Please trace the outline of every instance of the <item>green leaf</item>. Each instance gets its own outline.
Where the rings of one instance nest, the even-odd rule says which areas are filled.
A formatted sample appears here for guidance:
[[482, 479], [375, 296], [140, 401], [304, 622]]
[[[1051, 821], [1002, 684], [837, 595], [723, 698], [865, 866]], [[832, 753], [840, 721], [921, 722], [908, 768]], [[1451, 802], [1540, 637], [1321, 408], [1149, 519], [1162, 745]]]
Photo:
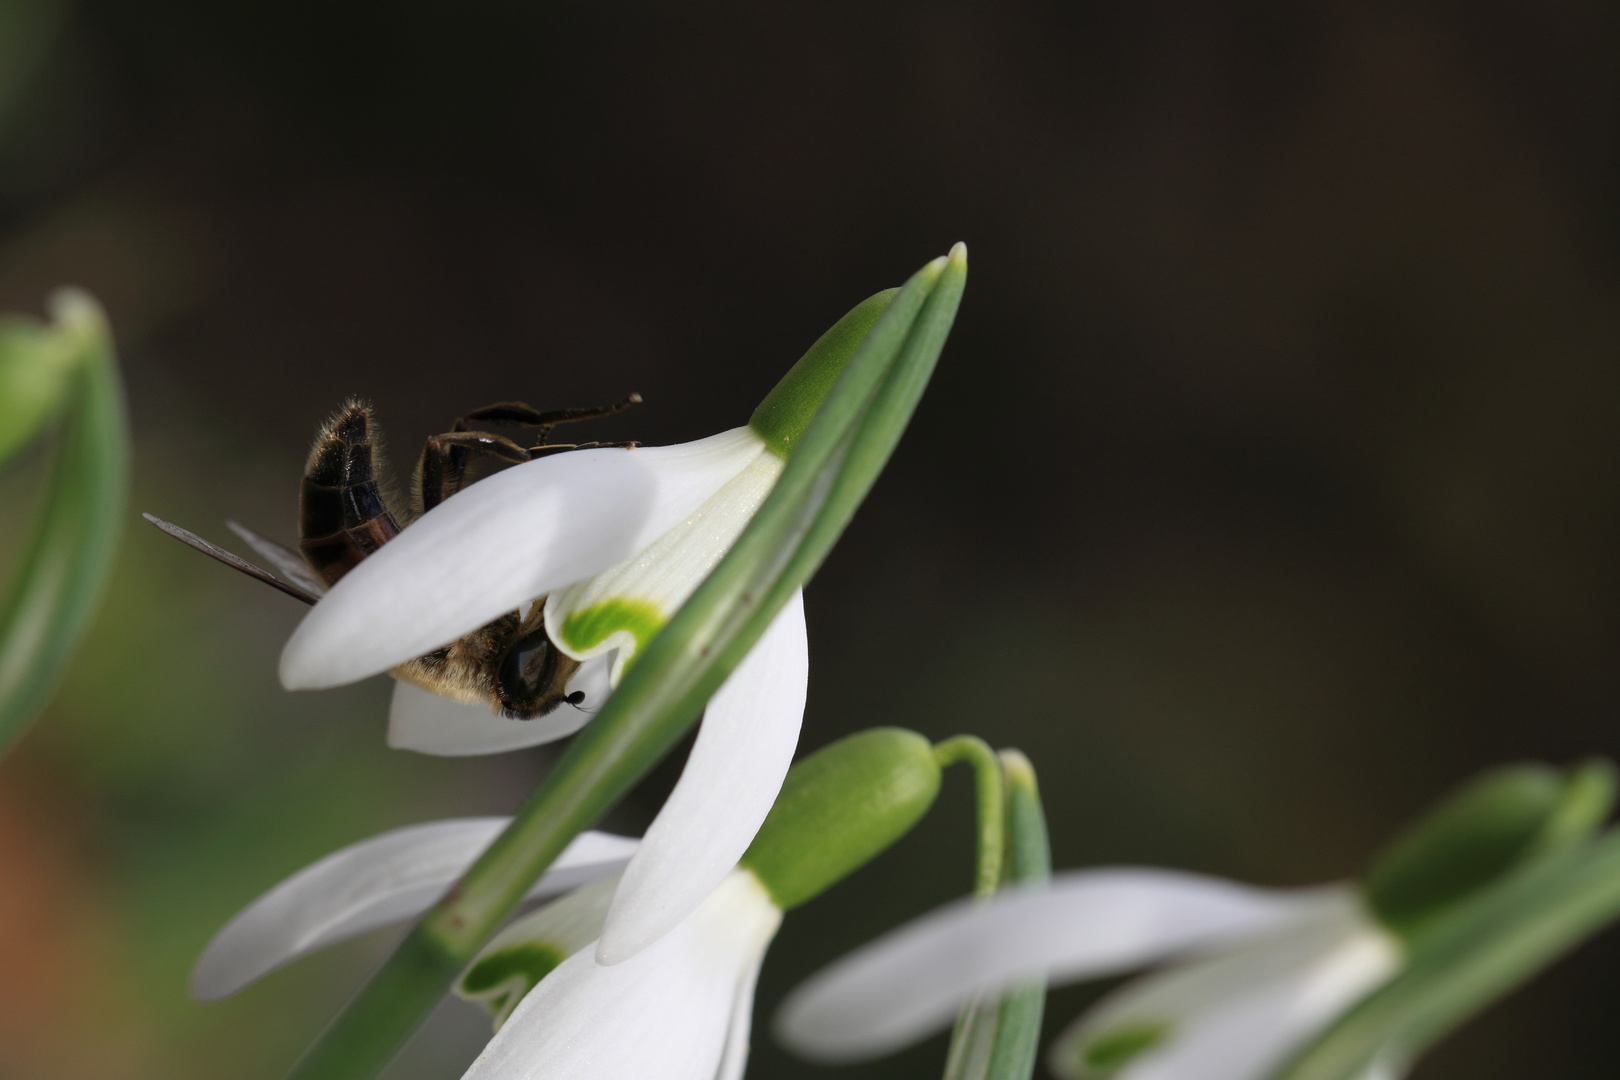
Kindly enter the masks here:
[[1353, 1080], [1374, 1063], [1387, 1063], [1399, 1068], [1476, 1013], [1521, 984], [1620, 915], [1620, 830], [1611, 830], [1594, 843], [1561, 849], [1529, 864], [1428, 926], [1412, 943], [1409, 960], [1400, 975], [1356, 1006], [1276, 1074], [1273, 1080]]
[[855, 350], [790, 455], [773, 490], [732, 548], [626, 673], [620, 685], [501, 834], [442, 901], [426, 914], [380, 970], [308, 1050], [289, 1075], [300, 1080], [359, 1080], [380, 1072], [448, 989], [453, 980], [570, 840], [628, 791], [695, 724], [704, 704], [763, 633], [787, 599], [815, 572], [881, 472], [921, 397], [955, 317], [967, 273], [965, 251], [959, 244], [950, 257], [934, 260], [903, 286], [857, 347], [844, 339], [827, 346]]
[[110, 334], [99, 306], [83, 292], [62, 292], [51, 300], [57, 324], [54, 330], [78, 358], [67, 381], [68, 404], [47, 484], [28, 544], [15, 572], [0, 620], [0, 750], [10, 743], [47, 702], [99, 606], [117, 549], [127, 495], [129, 443], [126, 410]]
[[[1030, 1080], [1038, 1051], [1045, 998], [1045, 984], [1039, 981], [1007, 989], [998, 999], [967, 1005], [957, 1020], [946, 1064], [944, 1080]], [[1003, 886], [1044, 882], [1050, 878], [1050, 855], [1046, 827], [1033, 768], [1025, 755], [1013, 749], [999, 753], [1006, 795], [1006, 841]]]

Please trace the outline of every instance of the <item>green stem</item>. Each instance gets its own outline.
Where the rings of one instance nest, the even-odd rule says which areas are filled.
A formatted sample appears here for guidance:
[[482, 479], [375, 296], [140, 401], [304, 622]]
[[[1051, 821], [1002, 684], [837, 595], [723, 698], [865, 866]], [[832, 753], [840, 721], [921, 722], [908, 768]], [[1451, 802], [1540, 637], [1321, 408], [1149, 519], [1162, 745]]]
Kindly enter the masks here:
[[306, 1052], [289, 1075], [296, 1080], [361, 1080], [384, 1067], [566, 844], [630, 789], [696, 721], [706, 701], [762, 634], [786, 600], [815, 572], [887, 461], [928, 381], [956, 311], [965, 278], [965, 258], [955, 254], [927, 265], [905, 285], [858, 347], [798, 444], [771, 493], [732, 548], [626, 673], [620, 685], [504, 831], [439, 903], [426, 914], [386, 963]]
[[978, 835], [977, 840], [977, 863], [974, 892], [978, 898], [987, 898], [996, 892], [1002, 880], [1005, 839], [1006, 808], [1001, 764], [994, 750], [979, 737], [959, 734], [935, 745], [934, 756], [942, 768], [958, 762], [967, 762], [975, 772]]

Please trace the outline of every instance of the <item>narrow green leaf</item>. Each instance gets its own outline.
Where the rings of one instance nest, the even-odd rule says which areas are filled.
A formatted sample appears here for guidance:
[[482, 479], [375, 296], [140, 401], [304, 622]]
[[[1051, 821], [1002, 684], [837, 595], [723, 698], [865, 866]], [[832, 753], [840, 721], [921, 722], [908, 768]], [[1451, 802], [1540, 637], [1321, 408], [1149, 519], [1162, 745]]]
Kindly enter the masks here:
[[1356, 1006], [1275, 1075], [1275, 1080], [1354, 1080], [1375, 1062], [1402, 1066], [1477, 1012], [1520, 985], [1620, 915], [1620, 830], [1611, 830], [1593, 843], [1556, 852], [1527, 866], [1430, 925], [1413, 941], [1409, 961], [1400, 975]]
[[631, 667], [615, 692], [520, 810], [512, 823], [436, 907], [427, 913], [380, 970], [306, 1052], [289, 1075], [297, 1080], [363, 1080], [384, 1067], [564, 846], [634, 785], [695, 723], [706, 701], [762, 634], [785, 602], [818, 568], [890, 456], [920, 398], [954, 319], [965, 279], [965, 251], [958, 246], [949, 258], [936, 259], [906, 283], [862, 340], [796, 444], [775, 487], [733, 547]]
[[84, 293], [64, 291], [52, 299], [58, 334], [71, 341], [79, 357], [68, 383], [69, 401], [44, 494], [27, 547], [15, 571], [0, 622], [0, 751], [11, 742], [47, 702], [99, 606], [117, 549], [128, 488], [128, 426], [122, 389], [108, 327], [98, 305]]

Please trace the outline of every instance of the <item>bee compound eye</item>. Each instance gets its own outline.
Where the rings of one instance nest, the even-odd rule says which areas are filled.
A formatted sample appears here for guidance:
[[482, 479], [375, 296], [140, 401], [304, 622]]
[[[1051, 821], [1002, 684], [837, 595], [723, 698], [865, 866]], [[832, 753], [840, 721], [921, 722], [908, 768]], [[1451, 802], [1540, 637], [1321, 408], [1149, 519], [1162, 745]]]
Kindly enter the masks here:
[[568, 694], [564, 699], [568, 704], [576, 706], [582, 705], [586, 699], [586, 695], [584, 691], [575, 691]]
[[499, 693], [509, 708], [537, 700], [549, 690], [557, 672], [557, 653], [542, 627], [538, 627], [513, 644], [502, 662], [499, 674]]

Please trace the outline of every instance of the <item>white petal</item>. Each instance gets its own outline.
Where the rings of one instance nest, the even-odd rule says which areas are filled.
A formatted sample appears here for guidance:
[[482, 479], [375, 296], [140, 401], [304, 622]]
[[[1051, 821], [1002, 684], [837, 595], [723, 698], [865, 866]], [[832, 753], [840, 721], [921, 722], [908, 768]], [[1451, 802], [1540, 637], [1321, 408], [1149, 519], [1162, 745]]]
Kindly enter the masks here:
[[585, 701], [577, 707], [565, 703], [545, 716], [530, 720], [514, 720], [498, 715], [487, 708], [455, 701], [397, 680], [389, 712], [388, 746], [438, 756], [470, 756], [505, 752], [548, 743], [572, 734], [588, 723], [607, 696], [610, 658], [605, 656], [584, 664], [566, 689], [586, 693]]
[[680, 926], [632, 960], [615, 966], [597, 965], [589, 948], [574, 954], [532, 990], [464, 1076], [468, 1080], [714, 1080], [727, 1050], [741, 985], [757, 967], [782, 917], [752, 873], [736, 871]]
[[726, 1043], [715, 1080], [741, 1080], [744, 1075], [750, 1050], [751, 1023], [758, 978], [765, 957], [762, 950], [737, 987]]
[[311, 609], [286, 645], [281, 658], [281, 679], [289, 689], [322, 688], [355, 681], [437, 648], [538, 597], [625, 560], [674, 526], [764, 451], [763, 440], [745, 427], [673, 447], [585, 450], [565, 453], [512, 467], [468, 487], [440, 504], [354, 568]]
[[712, 698], [680, 780], [644, 836], [640, 849], [627, 867], [595, 955], [598, 963], [615, 964], [634, 956], [687, 917], [736, 864], [768, 814], [790, 766], [802, 722], [808, 678], [807, 640], [801, 590], [794, 593], [756, 644]]
[[[1266, 938], [1135, 980], [1101, 1001], [1056, 1041], [1048, 1059], [1054, 1073], [1068, 1080], [1263, 1080], [1304, 1042], [1399, 969], [1400, 951], [1393, 939], [1362, 912], [1356, 897], [1347, 890], [1338, 904]], [[1109, 1039], [1140, 1046], [1127, 1056], [1105, 1050]], [[1101, 1051], [1106, 1057], [1087, 1066], [1084, 1055]]]
[[[227, 996], [270, 971], [312, 950], [421, 913], [434, 904], [509, 822], [510, 818], [486, 817], [433, 822], [389, 831], [334, 852], [282, 881], [235, 916], [209, 942], [192, 971], [192, 996], [206, 1001]], [[619, 870], [629, 861], [638, 841], [605, 833], [585, 832], [575, 839], [527, 895], [534, 897], [553, 895]]]
[[674, 614], [731, 547], [775, 485], [785, 464], [775, 453], [762, 453], [686, 518], [632, 558], [548, 596], [545, 612], [547, 632], [553, 642], [566, 654], [582, 660], [613, 650], [618, 654], [612, 676], [615, 686], [634, 653]]
[[1338, 895], [1339, 889], [1265, 890], [1211, 877], [1167, 870], [1120, 868], [1059, 873], [1046, 888], [1009, 893], [981, 905], [966, 899], [930, 913], [853, 952], [806, 981], [790, 995], [777, 1016], [776, 1032], [783, 1043], [809, 1057], [828, 1061], [851, 1060], [889, 1052], [946, 1025], [973, 994], [1046, 975], [1053, 983], [1114, 974], [1188, 950], [1245, 938], [1301, 919]]

